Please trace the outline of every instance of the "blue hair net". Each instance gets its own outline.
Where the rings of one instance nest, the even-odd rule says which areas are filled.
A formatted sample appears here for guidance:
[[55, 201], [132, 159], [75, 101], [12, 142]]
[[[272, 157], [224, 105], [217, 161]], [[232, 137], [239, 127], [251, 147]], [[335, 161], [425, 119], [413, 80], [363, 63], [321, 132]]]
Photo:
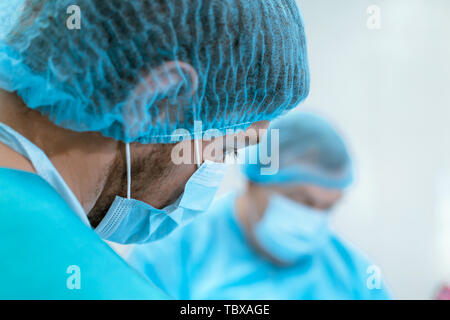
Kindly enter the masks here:
[[[57, 125], [76, 131], [97, 131], [108, 137], [127, 142], [154, 143], [171, 143], [211, 129], [224, 135], [227, 129], [244, 130], [256, 121], [271, 120], [295, 106], [306, 97], [309, 91], [309, 74], [303, 21], [295, 0], [77, 0], [9, 0], [8, 5], [14, 13], [21, 7], [20, 14], [12, 27], [0, 26], [0, 88], [20, 95], [27, 106], [40, 112]], [[68, 8], [74, 3], [81, 9], [81, 29], [67, 28], [68, 19], [74, 18]], [[194, 131], [194, 121], [202, 121], [202, 129]], [[173, 133], [177, 129], [186, 129], [181, 132]]]
[[[251, 164], [249, 160], [242, 168], [243, 172], [249, 180], [259, 184], [312, 184], [321, 186], [326, 188], [343, 189], [349, 186], [353, 181], [353, 165], [347, 148], [343, 140], [329, 122], [322, 118], [311, 113], [301, 112], [294, 112], [283, 116], [271, 123], [267, 134], [261, 142], [261, 146], [252, 146], [248, 151], [251, 158], [257, 159], [257, 164]], [[269, 155], [273, 158], [278, 156], [279, 164], [279, 172], [272, 175], [263, 175], [261, 169], [270, 165], [261, 164], [260, 151], [271, 150], [273, 129], [278, 129], [279, 135], [279, 155]]]

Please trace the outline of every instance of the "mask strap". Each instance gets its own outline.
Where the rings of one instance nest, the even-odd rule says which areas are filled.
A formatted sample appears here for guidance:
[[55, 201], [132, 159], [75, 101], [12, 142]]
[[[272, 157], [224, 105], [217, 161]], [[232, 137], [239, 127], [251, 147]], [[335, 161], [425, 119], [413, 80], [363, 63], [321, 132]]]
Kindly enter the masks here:
[[130, 144], [128, 143], [126, 143], [126, 158], [127, 176], [127, 199], [131, 199], [131, 161]]
[[197, 167], [200, 168], [201, 164], [200, 149], [200, 144], [199, 146], [200, 141], [201, 140], [197, 139], [195, 140], [194, 141], [194, 147], [196, 155], [196, 157]]
[[[195, 139], [197, 138], [197, 133], [195, 130], [194, 134], [193, 139], [194, 137], [194, 146], [196, 158], [197, 166], [197, 168], [201, 168], [199, 167], [203, 164], [201, 163], [199, 139]], [[194, 131], [196, 127], [195, 128], [197, 113], [197, 106], [195, 105], [193, 106], [194, 122]], [[201, 132], [199, 133], [201, 134]], [[199, 136], [201, 137], [201, 135]]]

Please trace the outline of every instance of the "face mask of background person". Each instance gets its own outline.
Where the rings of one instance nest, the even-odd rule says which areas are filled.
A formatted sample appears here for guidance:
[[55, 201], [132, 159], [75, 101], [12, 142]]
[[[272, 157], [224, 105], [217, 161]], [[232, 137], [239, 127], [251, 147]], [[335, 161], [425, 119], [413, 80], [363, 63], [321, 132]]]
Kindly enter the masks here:
[[[232, 0], [225, 2], [192, 0], [184, 7], [173, 1], [147, 1], [119, 2], [117, 9], [102, 1], [83, 1], [79, 3], [83, 9], [83, 30], [68, 33], [59, 24], [67, 18], [66, 10], [70, 1], [42, 1], [26, 2], [24, 14], [11, 33], [0, 44], [0, 87], [6, 90], [1, 95], [1, 121], [25, 136], [46, 153], [87, 212], [92, 226], [98, 225], [116, 196], [126, 194], [125, 142], [131, 143], [132, 196], [159, 209], [174, 202], [183, 191], [186, 182], [196, 169], [196, 163], [175, 166], [169, 159], [173, 145], [168, 144], [175, 129], [185, 128], [191, 133], [195, 119], [202, 121], [206, 129], [216, 129], [223, 133], [229, 128], [240, 129], [267, 127], [267, 122], [304, 99], [310, 89], [302, 21], [294, 1], [286, 0], [281, 8], [251, 1], [237, 2]], [[24, 170], [34, 171], [29, 161], [2, 145], [2, 166]], [[221, 29], [211, 34], [211, 22], [222, 28], [235, 28], [235, 21], [222, 21], [234, 16], [249, 24], [258, 24], [258, 28], [249, 27], [230, 30], [237, 40], [237, 46], [230, 46], [228, 32]], [[129, 28], [119, 28], [125, 19], [114, 14], [118, 9], [128, 13]], [[266, 35], [255, 48], [253, 38], [258, 37], [261, 28]], [[112, 26], [109, 30], [98, 27], [107, 16]], [[251, 71], [241, 78], [241, 60]], [[169, 30], [175, 29], [174, 41], [165, 41]], [[222, 81], [230, 74], [239, 75], [231, 82]], [[280, 22], [269, 27], [265, 22], [274, 20]], [[216, 51], [231, 47], [231, 54]], [[266, 51], [268, 44], [277, 50]], [[202, 10], [192, 10], [202, 3]], [[174, 16], [171, 10], [182, 10]], [[246, 95], [241, 95], [242, 88], [246, 88]], [[95, 52], [107, 52], [99, 56]]]
[[[288, 265], [296, 262], [297, 258], [314, 253], [314, 249], [320, 248], [320, 243], [327, 234], [327, 221], [329, 212], [342, 196], [342, 190], [327, 189], [312, 185], [268, 187], [263, 187], [250, 182], [245, 193], [238, 199], [236, 205], [239, 218], [247, 233], [252, 244], [265, 256], [275, 263], [282, 265]], [[277, 198], [284, 201], [293, 201], [289, 207], [278, 205]], [[287, 252], [290, 246], [295, 246], [295, 252]], [[271, 223], [265, 219], [274, 220], [278, 223]], [[284, 208], [288, 212], [281, 212]], [[302, 219], [296, 221], [297, 216]]]

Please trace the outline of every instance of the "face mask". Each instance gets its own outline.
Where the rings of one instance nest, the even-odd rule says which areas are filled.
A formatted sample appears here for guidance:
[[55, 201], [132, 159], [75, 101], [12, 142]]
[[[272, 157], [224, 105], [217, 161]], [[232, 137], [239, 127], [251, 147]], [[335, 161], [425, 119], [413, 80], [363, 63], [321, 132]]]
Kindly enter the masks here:
[[53, 187], [71, 208], [75, 213], [86, 225], [90, 226], [90, 224], [86, 214], [81, 204], [43, 151], [19, 133], [4, 124], [0, 123], [0, 142], [1, 142], [26, 158], [31, 162], [37, 174]]
[[298, 203], [283, 196], [275, 195], [270, 198], [268, 206], [262, 219], [256, 226], [254, 230], [255, 237], [259, 245], [271, 255], [281, 262], [288, 264], [293, 264], [306, 255], [316, 252], [321, 246], [325, 244], [329, 234], [328, 217], [327, 212], [316, 210]]
[[122, 244], [144, 243], [158, 240], [168, 235], [176, 228], [183, 226], [199, 214], [207, 210], [211, 203], [224, 176], [226, 169], [226, 164], [207, 161], [199, 167], [192, 177], [187, 182], [184, 193], [175, 203], [161, 210], [157, 209], [146, 203], [131, 198], [131, 174], [129, 145], [127, 145], [127, 164], [128, 188], [127, 199], [117, 196], [106, 215], [99, 225], [95, 230], [103, 239]]

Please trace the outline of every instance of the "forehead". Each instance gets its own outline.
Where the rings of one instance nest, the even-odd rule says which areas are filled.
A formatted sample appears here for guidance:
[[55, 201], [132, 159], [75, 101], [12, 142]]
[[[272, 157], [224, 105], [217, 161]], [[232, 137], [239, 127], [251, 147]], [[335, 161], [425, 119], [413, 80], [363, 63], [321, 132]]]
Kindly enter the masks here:
[[320, 186], [309, 184], [304, 184], [302, 185], [276, 186], [272, 187], [274, 191], [279, 192], [284, 194], [315, 201], [320, 202], [333, 202], [342, 195], [342, 190], [336, 189], [328, 189]]
[[252, 130], [256, 130], [258, 131], [263, 130], [267, 130], [270, 124], [270, 122], [268, 121], [259, 121], [252, 124], [247, 131]]

